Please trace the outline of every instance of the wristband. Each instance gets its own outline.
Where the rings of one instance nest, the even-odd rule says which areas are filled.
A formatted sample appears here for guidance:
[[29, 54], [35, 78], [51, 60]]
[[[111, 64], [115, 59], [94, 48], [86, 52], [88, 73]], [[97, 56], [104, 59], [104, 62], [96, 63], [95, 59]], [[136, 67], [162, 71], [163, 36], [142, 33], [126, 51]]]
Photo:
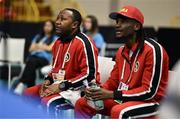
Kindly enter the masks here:
[[122, 100], [122, 91], [118, 91], [116, 89], [113, 93], [113, 98], [116, 100]]

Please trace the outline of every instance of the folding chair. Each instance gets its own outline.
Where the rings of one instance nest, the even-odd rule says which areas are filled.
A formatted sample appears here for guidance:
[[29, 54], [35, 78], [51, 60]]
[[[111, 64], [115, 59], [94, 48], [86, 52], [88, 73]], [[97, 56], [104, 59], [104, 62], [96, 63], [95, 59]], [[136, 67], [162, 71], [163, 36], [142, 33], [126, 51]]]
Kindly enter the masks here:
[[8, 64], [8, 89], [10, 89], [11, 83], [11, 69], [12, 65], [16, 64], [17, 66], [17, 64], [21, 66], [23, 66], [24, 52], [25, 39], [23, 38], [11, 38], [3, 39], [2, 37], [0, 44], [0, 60], [1, 64], [0, 65]]

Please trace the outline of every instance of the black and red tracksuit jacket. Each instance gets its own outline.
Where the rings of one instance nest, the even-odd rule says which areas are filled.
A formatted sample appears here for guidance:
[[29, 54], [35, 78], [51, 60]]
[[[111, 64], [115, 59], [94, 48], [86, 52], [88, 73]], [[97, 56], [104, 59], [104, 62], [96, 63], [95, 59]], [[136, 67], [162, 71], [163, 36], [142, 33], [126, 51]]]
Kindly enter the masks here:
[[[151, 39], [146, 39], [148, 40], [145, 40], [141, 47], [142, 48], [139, 48], [137, 43], [133, 45], [131, 49], [130, 49], [126, 46], [120, 47], [116, 55], [115, 64], [110, 76], [109, 80], [105, 82], [106, 83], [102, 86], [105, 88], [114, 91], [114, 98], [118, 100], [127, 101], [139, 100], [140, 101], [153, 101], [160, 102], [161, 100], [165, 95], [167, 85], [168, 81], [168, 70], [169, 60], [168, 56], [166, 52], [160, 44], [155, 41]], [[130, 75], [130, 73], [132, 69], [132, 65], [135, 59], [136, 53], [137, 53], [137, 49], [141, 49], [137, 57], [130, 81], [128, 83], [127, 81]], [[122, 82], [129, 86], [128, 90], [126, 90], [118, 91], [118, 87], [120, 82]], [[129, 51], [131, 50], [133, 53], [132, 57], [129, 57]], [[124, 61], [125, 59], [125, 63], [124, 74], [122, 70], [123, 70]]]
[[[70, 82], [74, 88], [80, 87], [80, 86], [84, 85], [82, 81], [86, 80], [89, 82], [94, 79], [96, 79], [98, 83], [100, 79], [98, 71], [98, 51], [93, 41], [88, 37], [84, 34], [80, 32], [78, 32], [74, 37], [67, 42], [63, 42], [60, 37], [55, 43], [52, 49], [53, 61], [52, 65], [53, 65], [56, 57], [58, 54], [57, 62], [55, 66], [49, 75], [50, 76], [52, 77], [52, 73], [57, 73], [62, 67], [62, 65], [65, 55], [70, 44], [70, 42], [72, 42], [68, 52], [68, 58], [65, 63], [64, 69], [66, 73], [65, 78], [66, 80], [70, 81]], [[58, 49], [60, 47], [59, 55], [58, 53]]]

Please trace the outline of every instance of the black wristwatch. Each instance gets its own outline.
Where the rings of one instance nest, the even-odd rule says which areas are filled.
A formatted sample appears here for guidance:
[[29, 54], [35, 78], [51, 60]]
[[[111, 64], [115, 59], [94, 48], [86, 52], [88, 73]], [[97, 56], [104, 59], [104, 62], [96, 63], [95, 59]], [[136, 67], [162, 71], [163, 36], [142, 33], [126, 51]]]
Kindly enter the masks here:
[[71, 82], [70, 82], [66, 80], [62, 81], [59, 85], [59, 89], [62, 91], [64, 91], [70, 88], [71, 88]]

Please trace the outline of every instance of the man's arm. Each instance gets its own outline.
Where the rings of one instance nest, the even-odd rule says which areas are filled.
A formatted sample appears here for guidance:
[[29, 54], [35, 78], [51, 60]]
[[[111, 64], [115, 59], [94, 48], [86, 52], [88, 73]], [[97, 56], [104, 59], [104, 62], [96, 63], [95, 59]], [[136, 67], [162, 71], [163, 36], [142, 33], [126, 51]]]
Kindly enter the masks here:
[[[81, 86], [84, 85], [85, 82], [91, 82], [91, 80], [96, 79], [98, 80], [97, 77], [98, 79], [97, 75], [98, 71], [97, 66], [98, 68], [98, 62], [97, 60], [98, 56], [98, 52], [97, 50], [92, 43], [88, 40], [84, 42], [87, 42], [86, 43], [82, 43], [81, 46], [78, 47], [77, 50], [76, 54], [78, 59], [77, 60], [78, 65], [79, 63], [79, 68], [81, 73], [77, 76], [71, 79], [67, 79], [71, 81], [72, 87], [76, 88]], [[81, 41], [83, 42], [85, 41]]]
[[[121, 49], [119, 49], [116, 55], [115, 62], [115, 64], [112, 71], [111, 72], [109, 79], [100, 87], [103, 87], [98, 90], [94, 90], [90, 88], [89, 89], [87, 88], [85, 92], [86, 92], [86, 96], [87, 100], [89, 98], [96, 100], [107, 99], [112, 99], [114, 98], [114, 94], [113, 91], [117, 89], [119, 84], [119, 75], [120, 77], [119, 71], [118, 64], [119, 66], [119, 61], [120, 61], [119, 57], [121, 54]], [[104, 68], [106, 68], [105, 66]]]

